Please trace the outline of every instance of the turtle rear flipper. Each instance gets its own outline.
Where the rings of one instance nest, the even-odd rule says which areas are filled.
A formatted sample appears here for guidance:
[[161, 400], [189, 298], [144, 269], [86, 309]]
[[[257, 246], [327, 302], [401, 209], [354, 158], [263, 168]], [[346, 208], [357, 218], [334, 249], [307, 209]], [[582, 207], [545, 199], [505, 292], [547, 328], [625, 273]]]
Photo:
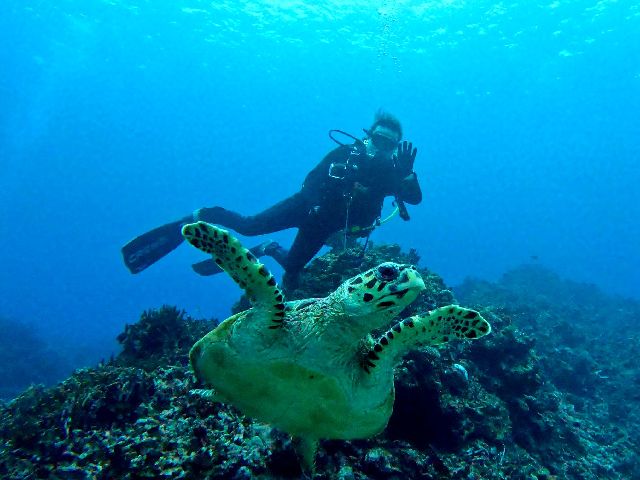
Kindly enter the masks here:
[[319, 443], [318, 439], [305, 436], [293, 436], [292, 441], [293, 445], [300, 462], [304, 474], [309, 478], [313, 478], [316, 471], [316, 467], [315, 460]]
[[491, 330], [490, 325], [478, 312], [455, 305], [450, 305], [438, 308], [425, 314], [412, 316], [397, 323], [384, 334], [378, 340], [366, 354], [362, 362], [363, 368], [369, 373], [382, 363], [389, 363], [394, 364], [410, 350], [423, 346], [443, 344], [455, 339], [476, 339], [488, 334]]
[[239, 240], [222, 228], [200, 221], [195, 223], [184, 225], [182, 229], [182, 234], [187, 241], [197, 248], [212, 255], [214, 262], [232, 278], [240, 287], [244, 289], [254, 308], [260, 309], [270, 320], [269, 328], [281, 328], [285, 313], [284, 297], [274, 277], [263, 264], [259, 262], [255, 255], [241, 244]]

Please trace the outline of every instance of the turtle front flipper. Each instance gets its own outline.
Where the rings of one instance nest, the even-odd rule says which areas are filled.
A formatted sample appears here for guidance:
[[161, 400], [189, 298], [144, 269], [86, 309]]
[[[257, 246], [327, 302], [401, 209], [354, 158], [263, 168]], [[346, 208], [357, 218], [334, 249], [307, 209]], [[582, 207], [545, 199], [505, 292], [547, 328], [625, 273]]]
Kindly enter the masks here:
[[385, 365], [391, 367], [410, 350], [423, 346], [443, 344], [455, 339], [477, 339], [491, 332], [490, 325], [478, 312], [455, 305], [450, 305], [438, 308], [425, 314], [412, 316], [397, 323], [378, 339], [365, 355], [362, 362], [363, 367], [367, 373], [371, 373], [372, 369]]
[[273, 276], [264, 265], [259, 262], [257, 258], [234, 237], [227, 231], [219, 227], [200, 221], [182, 226], [182, 234], [187, 241], [197, 248], [212, 255], [213, 259], [240, 287], [244, 289], [253, 306], [258, 308], [271, 317], [269, 328], [281, 328], [285, 313], [284, 297]]

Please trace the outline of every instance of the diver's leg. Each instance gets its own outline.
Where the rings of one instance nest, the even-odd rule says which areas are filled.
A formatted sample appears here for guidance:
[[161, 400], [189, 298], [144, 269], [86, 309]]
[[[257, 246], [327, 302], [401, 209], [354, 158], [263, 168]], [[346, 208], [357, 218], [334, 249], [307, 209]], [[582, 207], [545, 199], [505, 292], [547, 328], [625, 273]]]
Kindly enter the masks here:
[[279, 264], [284, 268], [286, 268], [289, 251], [283, 247], [278, 243], [274, 241], [271, 241], [265, 244], [262, 244], [262, 253], [273, 258]]
[[307, 224], [300, 227], [291, 248], [283, 261], [276, 259], [285, 269], [285, 275], [283, 279], [283, 286], [289, 289], [297, 288], [300, 274], [302, 270], [305, 266], [323, 246], [329, 232], [320, 225], [311, 225]]
[[274, 232], [299, 226], [308, 214], [306, 206], [300, 193], [296, 193], [271, 207], [255, 215], [245, 216], [233, 211], [220, 207], [202, 208], [196, 211], [194, 215], [196, 219], [230, 228], [243, 235], [251, 236]]

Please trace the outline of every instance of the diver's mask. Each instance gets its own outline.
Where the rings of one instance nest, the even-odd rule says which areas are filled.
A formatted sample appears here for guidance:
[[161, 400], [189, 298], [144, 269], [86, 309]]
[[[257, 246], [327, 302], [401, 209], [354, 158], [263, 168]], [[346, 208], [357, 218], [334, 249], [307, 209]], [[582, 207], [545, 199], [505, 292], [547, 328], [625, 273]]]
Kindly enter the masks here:
[[398, 144], [397, 135], [392, 131], [385, 128], [381, 128], [377, 127], [374, 131], [365, 130], [368, 136], [363, 142], [365, 144], [367, 156], [371, 158], [378, 156], [380, 157], [389, 158], [393, 157], [396, 153]]

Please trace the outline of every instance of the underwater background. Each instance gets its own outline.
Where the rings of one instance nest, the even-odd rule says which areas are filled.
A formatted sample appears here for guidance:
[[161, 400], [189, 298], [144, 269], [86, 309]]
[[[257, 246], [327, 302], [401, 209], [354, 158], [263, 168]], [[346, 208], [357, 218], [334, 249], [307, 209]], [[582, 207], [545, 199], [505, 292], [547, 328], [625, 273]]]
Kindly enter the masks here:
[[[421, 266], [442, 277], [442, 292], [452, 285], [461, 303], [495, 308], [493, 354], [463, 353], [442, 359], [442, 372], [460, 357], [478, 365], [480, 383], [502, 373], [483, 367], [482, 358], [521, 358], [501, 365], [536, 365], [559, 390], [574, 397], [562, 400], [594, 419], [586, 391], [602, 404], [616, 405], [594, 423], [603, 428], [607, 421], [640, 425], [640, 372], [629, 361], [640, 353], [637, 333], [640, 293], [640, 167], [640, 5], [626, 0], [551, 0], [543, 2], [427, 1], [233, 1], [5, 0], [0, 11], [0, 317], [0, 398], [11, 399], [31, 383], [59, 381], [75, 369], [130, 352], [125, 325], [150, 321], [182, 330], [182, 315], [172, 309], [141, 313], [173, 304], [194, 318], [225, 319], [242, 293], [226, 275], [199, 277], [189, 266], [205, 257], [193, 248], [181, 247], [137, 276], [127, 272], [119, 250], [131, 238], [206, 206], [221, 205], [250, 215], [297, 191], [306, 175], [334, 145], [327, 132], [337, 127], [360, 137], [380, 107], [400, 118], [406, 138], [419, 148], [415, 167], [424, 193], [423, 203], [409, 207], [410, 222], [395, 218], [372, 234], [373, 245], [399, 244], [403, 251], [417, 250]], [[605, 463], [590, 476], [580, 470], [566, 478], [640, 478], [638, 462], [615, 467]], [[521, 391], [506, 382], [496, 394], [509, 405], [537, 392], [538, 382]], [[292, 230], [242, 241], [250, 246], [270, 237], [288, 246], [296, 232]], [[603, 448], [628, 433], [588, 437]], [[545, 430], [516, 443], [524, 448], [549, 437]], [[495, 459], [505, 454], [497, 442], [482, 455]], [[525, 333], [504, 337], [499, 328], [514, 325]], [[639, 450], [636, 444], [620, 446], [619, 459]], [[283, 271], [268, 257], [264, 261], [279, 279]], [[514, 429], [529, 429], [509, 410]], [[183, 392], [167, 379], [167, 396]], [[523, 356], [504, 352], [516, 344]], [[188, 327], [187, 339], [204, 327]], [[636, 413], [625, 420], [625, 404]], [[389, 198], [382, 216], [393, 210]], [[495, 415], [499, 425], [507, 414]]]
[[[2, 75], [0, 79], [0, 203], [3, 246], [0, 252], [0, 315], [36, 325], [49, 339], [106, 356], [115, 348], [110, 340], [145, 308], [175, 303], [193, 314], [225, 318], [239, 291], [224, 275], [204, 279], [194, 275], [188, 265], [203, 258], [198, 251], [183, 247], [135, 277], [122, 264], [119, 248], [133, 237], [203, 206], [219, 205], [253, 214], [298, 190], [305, 175], [334, 145], [326, 133], [336, 127], [360, 136], [379, 107], [392, 112], [402, 120], [406, 138], [419, 148], [416, 168], [426, 197], [421, 205], [410, 208], [411, 222], [396, 219], [373, 233], [372, 241], [391, 241], [419, 251], [424, 263], [454, 285], [469, 275], [493, 280], [508, 268], [533, 260], [567, 277], [601, 286], [605, 291], [638, 298], [640, 282], [640, 205], [638, 201], [640, 137], [640, 7], [627, 1], [473, 2], [358, 1], [340, 2], [270, 1], [257, 2], [153, 1], [8, 1], [3, 4], [0, 25]], [[269, 236], [289, 245], [294, 230]]]

